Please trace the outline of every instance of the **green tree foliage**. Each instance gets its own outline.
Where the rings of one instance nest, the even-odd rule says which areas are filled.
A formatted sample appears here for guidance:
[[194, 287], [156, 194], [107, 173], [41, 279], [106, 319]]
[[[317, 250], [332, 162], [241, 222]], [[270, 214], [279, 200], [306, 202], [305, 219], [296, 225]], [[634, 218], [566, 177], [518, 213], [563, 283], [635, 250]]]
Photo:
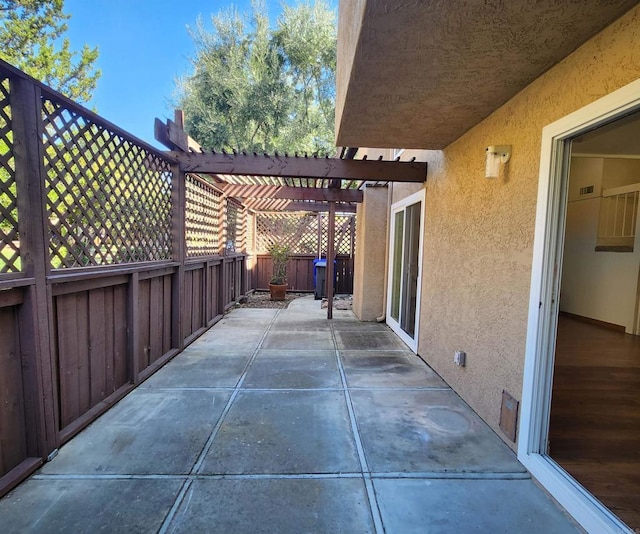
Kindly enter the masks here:
[[206, 148], [218, 150], [234, 148], [251, 151], [283, 151], [325, 155], [335, 152], [334, 138], [336, 43], [335, 14], [323, 0], [305, 0], [294, 6], [285, 6], [275, 28], [270, 28], [263, 2], [253, 2], [252, 14], [242, 14], [232, 9], [213, 15], [211, 32], [199, 19], [192, 34], [196, 48], [192, 74], [178, 81], [178, 105], [185, 113], [185, 127], [189, 134]]
[[64, 0], [0, 0], [0, 58], [19, 68], [76, 101], [87, 102], [91, 97], [101, 73], [94, 65], [98, 55], [98, 47], [91, 49], [85, 44], [79, 53], [71, 51], [70, 40], [63, 36], [68, 28], [66, 22], [71, 16], [64, 13]]

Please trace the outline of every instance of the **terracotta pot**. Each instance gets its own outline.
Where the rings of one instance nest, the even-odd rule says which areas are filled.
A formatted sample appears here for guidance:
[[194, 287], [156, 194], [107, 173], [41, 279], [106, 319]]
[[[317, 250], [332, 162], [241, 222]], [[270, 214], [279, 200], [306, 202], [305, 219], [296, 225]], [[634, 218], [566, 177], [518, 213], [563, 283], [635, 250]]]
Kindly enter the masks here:
[[287, 284], [279, 285], [269, 284], [269, 288], [272, 301], [281, 301], [285, 300], [287, 287]]

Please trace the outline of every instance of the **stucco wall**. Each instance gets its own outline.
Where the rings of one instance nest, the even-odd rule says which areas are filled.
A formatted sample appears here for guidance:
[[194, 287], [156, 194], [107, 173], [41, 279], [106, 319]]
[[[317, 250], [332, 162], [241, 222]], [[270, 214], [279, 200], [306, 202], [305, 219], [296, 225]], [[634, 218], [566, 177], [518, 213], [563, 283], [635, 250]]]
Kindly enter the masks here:
[[[640, 77], [640, 8], [635, 8], [535, 81], [495, 112], [441, 152], [430, 152], [428, 171], [419, 352], [470, 405], [501, 435], [498, 426], [502, 389], [507, 390], [517, 398], [521, 397], [537, 191], [542, 127]], [[493, 144], [512, 144], [512, 159], [497, 180], [484, 179], [485, 147]], [[452, 362], [455, 349], [467, 351], [467, 368], [456, 367]]]
[[[336, 97], [336, 122], [341, 119], [347, 91], [349, 86], [349, 78], [351, 73], [359, 35], [362, 24], [362, 20], [366, 4], [366, 0], [351, 0], [339, 2], [339, 9], [338, 20], [340, 37], [337, 48], [337, 56], [338, 60], [337, 64], [336, 83], [337, 90]], [[339, 132], [339, 124], [336, 124], [336, 132]]]
[[367, 187], [364, 192], [364, 201], [357, 207], [356, 231], [355, 271], [353, 297], [353, 312], [360, 321], [373, 321], [383, 314], [384, 304], [386, 262], [387, 222], [388, 197], [389, 193], [387, 187]]

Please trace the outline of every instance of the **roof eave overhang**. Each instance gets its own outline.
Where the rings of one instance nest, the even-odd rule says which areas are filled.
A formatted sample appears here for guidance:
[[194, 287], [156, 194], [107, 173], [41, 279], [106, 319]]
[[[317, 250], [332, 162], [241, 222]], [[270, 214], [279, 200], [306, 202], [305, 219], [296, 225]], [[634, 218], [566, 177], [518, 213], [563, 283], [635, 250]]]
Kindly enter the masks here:
[[635, 5], [637, 0], [586, 0], [582, 2], [513, 0], [509, 2], [487, 2], [483, 0], [440, 2], [379, 2], [372, 0], [340, 0], [336, 118], [337, 145], [361, 147], [443, 149], [506, 102], [534, 80]]

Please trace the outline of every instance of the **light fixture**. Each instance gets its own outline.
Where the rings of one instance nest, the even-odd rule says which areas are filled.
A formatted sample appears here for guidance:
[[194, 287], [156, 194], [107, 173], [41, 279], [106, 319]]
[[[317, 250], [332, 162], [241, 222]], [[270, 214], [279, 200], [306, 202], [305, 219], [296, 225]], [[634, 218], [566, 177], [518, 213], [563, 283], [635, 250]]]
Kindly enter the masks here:
[[511, 145], [495, 145], [486, 147], [486, 159], [485, 178], [496, 178], [499, 176], [500, 164], [505, 164], [510, 160], [511, 152]]

